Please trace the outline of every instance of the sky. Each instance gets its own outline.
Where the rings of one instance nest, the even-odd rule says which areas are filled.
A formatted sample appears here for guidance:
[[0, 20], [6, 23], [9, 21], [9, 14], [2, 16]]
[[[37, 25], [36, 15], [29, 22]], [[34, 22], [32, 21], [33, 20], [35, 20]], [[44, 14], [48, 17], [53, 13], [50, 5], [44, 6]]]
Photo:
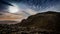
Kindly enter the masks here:
[[[59, 7], [60, 9], [60, 0], [2, 0], [8, 2], [12, 4], [16, 4], [19, 8], [25, 10], [26, 9], [30, 10], [28, 9], [38, 12], [40, 12], [44, 10], [46, 11], [47, 10], [53, 10], [60, 11]], [[2, 3], [0, 3], [0, 10], [3, 10], [8, 9], [8, 5], [6, 5]]]
[[[13, 5], [14, 7], [14, 5], [18, 7], [19, 9], [19, 11], [14, 14], [22, 14], [27, 17], [31, 15], [35, 15], [33, 14], [44, 12], [49, 11], [53, 11], [60, 12], [60, 0], [2, 0], [9, 3]], [[8, 10], [10, 6], [11, 5], [7, 5], [3, 3], [2, 4], [0, 0], [0, 12], [9, 12], [9, 10]]]

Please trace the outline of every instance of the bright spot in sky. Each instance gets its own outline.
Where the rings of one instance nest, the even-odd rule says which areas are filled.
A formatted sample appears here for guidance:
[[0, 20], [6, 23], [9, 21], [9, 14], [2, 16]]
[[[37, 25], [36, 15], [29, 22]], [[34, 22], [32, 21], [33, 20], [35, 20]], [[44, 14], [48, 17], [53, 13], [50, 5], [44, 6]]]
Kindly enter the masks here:
[[19, 8], [16, 6], [9, 6], [8, 10], [9, 10], [10, 13], [15, 13], [19, 11]]

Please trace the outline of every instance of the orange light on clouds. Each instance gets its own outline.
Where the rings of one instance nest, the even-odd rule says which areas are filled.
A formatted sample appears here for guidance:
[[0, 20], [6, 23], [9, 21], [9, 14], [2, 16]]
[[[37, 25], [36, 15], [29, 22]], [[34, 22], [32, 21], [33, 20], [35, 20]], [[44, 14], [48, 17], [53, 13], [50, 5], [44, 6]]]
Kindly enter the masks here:
[[21, 20], [25, 17], [23, 15], [19, 15], [8, 13], [3, 13], [3, 15], [0, 15], [0, 21], [7, 20], [15, 21], [20, 20]]

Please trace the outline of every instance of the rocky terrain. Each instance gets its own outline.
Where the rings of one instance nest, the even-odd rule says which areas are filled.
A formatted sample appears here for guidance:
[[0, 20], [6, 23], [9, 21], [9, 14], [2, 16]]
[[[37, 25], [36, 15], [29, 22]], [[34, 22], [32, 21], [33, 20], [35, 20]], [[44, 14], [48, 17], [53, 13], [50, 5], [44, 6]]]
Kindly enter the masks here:
[[22, 22], [15, 24], [7, 25], [9, 24], [0, 24], [0, 34], [60, 34], [60, 13], [58, 12], [49, 11], [47, 12], [39, 13], [28, 17], [27, 19], [22, 20]]

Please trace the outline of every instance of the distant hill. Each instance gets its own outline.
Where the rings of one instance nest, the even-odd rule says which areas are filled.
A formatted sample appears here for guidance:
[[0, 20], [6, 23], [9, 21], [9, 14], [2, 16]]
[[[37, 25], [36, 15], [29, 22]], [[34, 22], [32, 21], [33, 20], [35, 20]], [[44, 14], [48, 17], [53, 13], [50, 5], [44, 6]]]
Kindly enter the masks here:
[[5, 21], [0, 21], [0, 24], [15, 24], [20, 22], [8, 20], [3, 20]]

